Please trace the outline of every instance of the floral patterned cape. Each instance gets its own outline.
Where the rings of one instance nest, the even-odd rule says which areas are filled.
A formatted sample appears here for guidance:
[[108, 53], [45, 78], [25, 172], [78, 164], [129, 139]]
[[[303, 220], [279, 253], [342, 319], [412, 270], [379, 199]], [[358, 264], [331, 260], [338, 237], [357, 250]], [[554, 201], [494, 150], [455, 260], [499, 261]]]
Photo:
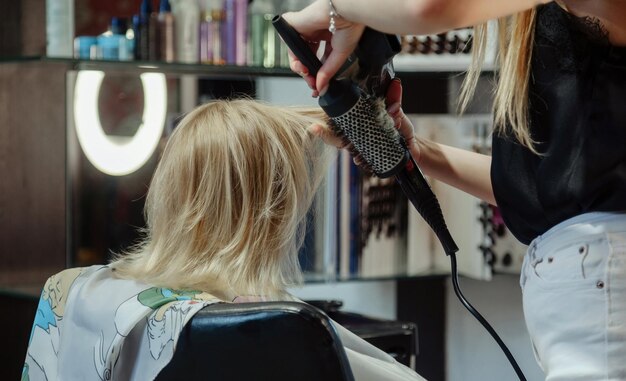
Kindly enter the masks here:
[[[210, 294], [193, 291], [180, 291], [154, 287], [138, 282], [116, 278], [109, 266], [92, 266], [85, 268], [73, 268], [60, 272], [47, 280], [41, 295], [29, 341], [29, 345], [21, 380], [108, 380], [153, 379], [171, 361], [179, 334], [184, 326], [194, 314], [208, 304], [221, 301]], [[72, 334], [61, 334], [66, 331]]]
[[[172, 358], [180, 332], [193, 315], [207, 305], [224, 301], [210, 294], [187, 290], [177, 290], [155, 287], [139, 282], [117, 278], [110, 266], [93, 266], [65, 270], [48, 278], [42, 292], [31, 333], [21, 380], [153, 380]], [[423, 380], [417, 373], [396, 361], [390, 356], [335, 322], [332, 322], [345, 350], [356, 381], [384, 381]], [[233, 302], [260, 302], [263, 298], [239, 296]]]

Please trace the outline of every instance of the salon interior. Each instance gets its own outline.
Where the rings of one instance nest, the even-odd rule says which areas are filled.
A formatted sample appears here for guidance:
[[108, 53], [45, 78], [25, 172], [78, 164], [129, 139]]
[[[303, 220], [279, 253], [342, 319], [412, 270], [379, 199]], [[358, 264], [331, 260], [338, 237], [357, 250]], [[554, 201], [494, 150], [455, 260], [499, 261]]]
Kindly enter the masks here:
[[[278, 105], [319, 107], [304, 80], [290, 70], [287, 49], [271, 22], [275, 15], [307, 6], [310, 0], [111, 0], [24, 0], [0, 2], [0, 49], [0, 290], [3, 357], [0, 380], [16, 380], [21, 376], [45, 279], [65, 269], [108, 263], [112, 254], [134, 244], [146, 223], [143, 212], [146, 191], [163, 149], [182, 117], [197, 106], [216, 99], [251, 98]], [[304, 273], [304, 284], [289, 291], [427, 379], [456, 381], [517, 379], [499, 345], [458, 300], [453, 289], [450, 261], [433, 232], [412, 206], [393, 179], [378, 179], [355, 166], [348, 152], [338, 151], [311, 208], [309, 226], [298, 258]], [[403, 81], [403, 108], [422, 137], [488, 154], [490, 149], [490, 83], [494, 69], [495, 45], [489, 44], [477, 97], [461, 117], [456, 114], [459, 90], [472, 55], [472, 28], [425, 36], [395, 36], [399, 49], [384, 63], [385, 70]], [[510, 350], [529, 380], [543, 380], [543, 374], [536, 364], [524, 324], [518, 278], [525, 247], [510, 236], [496, 208], [435, 181], [430, 181], [458, 249], [459, 282], [466, 297], [493, 327]]]

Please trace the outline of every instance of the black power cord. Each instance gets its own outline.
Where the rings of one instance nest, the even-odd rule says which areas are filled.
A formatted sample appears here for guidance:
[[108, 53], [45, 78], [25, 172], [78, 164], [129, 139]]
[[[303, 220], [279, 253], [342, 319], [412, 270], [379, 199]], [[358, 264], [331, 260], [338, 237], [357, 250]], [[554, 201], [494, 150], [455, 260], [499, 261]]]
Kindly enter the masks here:
[[448, 253], [451, 263], [452, 281], [454, 290], [457, 297], [464, 306], [484, 327], [490, 334], [498, 344], [517, 374], [518, 378], [522, 381], [526, 381], [525, 376], [508, 348], [496, 332], [482, 315], [469, 303], [460, 290], [457, 265], [456, 254], [452, 252]]
[[404, 171], [397, 172], [396, 178], [402, 189], [409, 200], [435, 233], [446, 254], [450, 256], [451, 264], [452, 281], [455, 293], [461, 302], [465, 307], [484, 327], [496, 341], [506, 356], [521, 381], [526, 381], [526, 378], [507, 347], [495, 331], [482, 315], [471, 305], [463, 295], [459, 287], [456, 254], [458, 248], [451, 235], [444, 218], [439, 202], [437, 198], [412, 157], [410, 156]]

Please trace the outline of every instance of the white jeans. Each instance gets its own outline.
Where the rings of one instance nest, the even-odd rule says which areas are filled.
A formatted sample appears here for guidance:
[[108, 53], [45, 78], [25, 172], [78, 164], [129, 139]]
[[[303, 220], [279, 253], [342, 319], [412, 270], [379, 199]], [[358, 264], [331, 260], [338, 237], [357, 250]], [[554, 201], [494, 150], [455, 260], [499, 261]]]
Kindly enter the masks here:
[[572, 380], [626, 380], [626, 213], [589, 213], [564, 221], [530, 243], [524, 262], [520, 282], [523, 293], [523, 303], [525, 319], [537, 360], [544, 371], [548, 381]]

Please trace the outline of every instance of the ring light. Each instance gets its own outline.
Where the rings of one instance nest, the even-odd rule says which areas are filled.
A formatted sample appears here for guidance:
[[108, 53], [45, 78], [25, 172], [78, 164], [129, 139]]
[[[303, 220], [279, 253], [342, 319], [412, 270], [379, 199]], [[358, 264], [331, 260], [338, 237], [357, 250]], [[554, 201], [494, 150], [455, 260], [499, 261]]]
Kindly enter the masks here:
[[105, 75], [103, 71], [79, 71], [77, 77], [75, 88], [74, 109], [75, 127], [79, 143], [88, 160], [99, 170], [107, 174], [115, 176], [123, 176], [134, 172], [143, 166], [149, 159], [154, 152], [163, 133], [166, 115], [167, 101], [165, 76], [160, 73], [144, 73], [140, 75], [144, 96], [144, 104], [142, 122], [137, 131], [133, 137], [117, 136], [110, 136], [104, 133], [99, 116], [98, 99], [101, 85]]

